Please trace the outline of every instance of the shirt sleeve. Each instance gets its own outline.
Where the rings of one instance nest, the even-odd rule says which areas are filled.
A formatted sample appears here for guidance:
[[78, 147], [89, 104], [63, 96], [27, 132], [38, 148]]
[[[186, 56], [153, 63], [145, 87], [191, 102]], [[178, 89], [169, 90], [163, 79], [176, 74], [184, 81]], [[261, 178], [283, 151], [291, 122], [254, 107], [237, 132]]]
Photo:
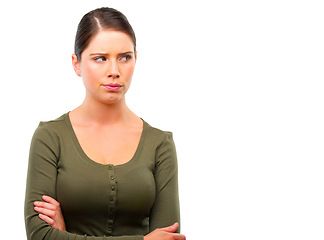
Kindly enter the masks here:
[[155, 201], [150, 213], [150, 232], [154, 231], [155, 229], [169, 226], [177, 222], [179, 223], [179, 227], [176, 232], [180, 233], [180, 210], [179, 205], [178, 182], [178, 170], [176, 150], [173, 139], [172, 133], [169, 132], [162, 143], [157, 149], [156, 158], [156, 165], [154, 173], [155, 182], [156, 186], [156, 196]]
[[60, 156], [60, 150], [59, 137], [45, 124], [41, 123], [36, 130], [33, 136], [31, 143], [29, 158], [25, 200], [25, 222], [27, 237], [28, 240], [103, 240], [143, 240], [143, 236], [123, 236], [117, 237], [105, 236], [99, 237], [80, 235], [52, 228], [52, 227], [38, 217], [38, 213], [34, 209], [33, 201], [42, 201], [42, 195], [47, 195], [56, 199], [56, 184], [58, 164], [58, 160]]

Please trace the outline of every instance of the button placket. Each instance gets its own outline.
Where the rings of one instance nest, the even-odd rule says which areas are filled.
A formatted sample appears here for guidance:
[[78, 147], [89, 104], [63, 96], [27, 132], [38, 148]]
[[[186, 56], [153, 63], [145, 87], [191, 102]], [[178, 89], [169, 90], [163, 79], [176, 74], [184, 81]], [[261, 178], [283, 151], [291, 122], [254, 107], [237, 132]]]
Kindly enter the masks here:
[[108, 170], [109, 176], [108, 174], [110, 185], [110, 195], [108, 200], [109, 202], [109, 207], [108, 222], [107, 226], [109, 235], [110, 234], [112, 234], [114, 221], [115, 214], [116, 196], [117, 187], [115, 175], [114, 166], [112, 165], [108, 165]]

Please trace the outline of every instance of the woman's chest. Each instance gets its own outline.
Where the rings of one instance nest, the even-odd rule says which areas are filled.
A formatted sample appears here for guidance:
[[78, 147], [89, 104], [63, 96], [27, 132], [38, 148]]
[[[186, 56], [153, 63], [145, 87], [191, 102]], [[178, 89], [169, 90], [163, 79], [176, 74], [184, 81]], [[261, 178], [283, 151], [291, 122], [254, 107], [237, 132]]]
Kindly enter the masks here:
[[64, 213], [68, 216], [78, 217], [82, 222], [82, 219], [95, 218], [105, 220], [112, 217], [119, 216], [127, 216], [142, 219], [149, 214], [150, 210], [154, 203], [156, 187], [153, 172], [154, 164], [150, 161], [142, 161], [136, 158], [134, 161], [122, 166], [106, 165], [91, 165], [86, 162], [74, 159], [61, 159], [60, 168], [58, 169], [57, 184], [57, 198], [60, 203]]
[[119, 165], [124, 164], [131, 160], [135, 154], [139, 144], [141, 137], [142, 133], [142, 129], [80, 129], [76, 128], [75, 131], [78, 141], [82, 149], [87, 156], [94, 161], [101, 164], [108, 165], [106, 164]]

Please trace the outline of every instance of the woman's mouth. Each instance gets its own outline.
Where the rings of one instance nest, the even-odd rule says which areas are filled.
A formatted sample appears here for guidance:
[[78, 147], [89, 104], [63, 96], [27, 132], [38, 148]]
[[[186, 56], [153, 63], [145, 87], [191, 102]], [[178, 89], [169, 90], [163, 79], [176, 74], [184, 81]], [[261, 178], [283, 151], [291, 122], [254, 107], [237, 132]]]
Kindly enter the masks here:
[[119, 89], [123, 86], [117, 83], [109, 83], [111, 84], [106, 84], [102, 86], [109, 91], [113, 91], [114, 92], [119, 90]]

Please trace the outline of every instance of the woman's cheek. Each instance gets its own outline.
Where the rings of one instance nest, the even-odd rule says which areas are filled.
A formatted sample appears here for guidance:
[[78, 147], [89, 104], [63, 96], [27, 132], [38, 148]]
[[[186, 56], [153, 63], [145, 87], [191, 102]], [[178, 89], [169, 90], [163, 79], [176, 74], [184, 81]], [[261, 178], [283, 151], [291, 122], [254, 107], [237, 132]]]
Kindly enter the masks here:
[[131, 66], [133, 67], [127, 67], [129, 68], [125, 69], [125, 76], [127, 79], [127, 81], [131, 82], [133, 74], [135, 67], [136, 66]]

